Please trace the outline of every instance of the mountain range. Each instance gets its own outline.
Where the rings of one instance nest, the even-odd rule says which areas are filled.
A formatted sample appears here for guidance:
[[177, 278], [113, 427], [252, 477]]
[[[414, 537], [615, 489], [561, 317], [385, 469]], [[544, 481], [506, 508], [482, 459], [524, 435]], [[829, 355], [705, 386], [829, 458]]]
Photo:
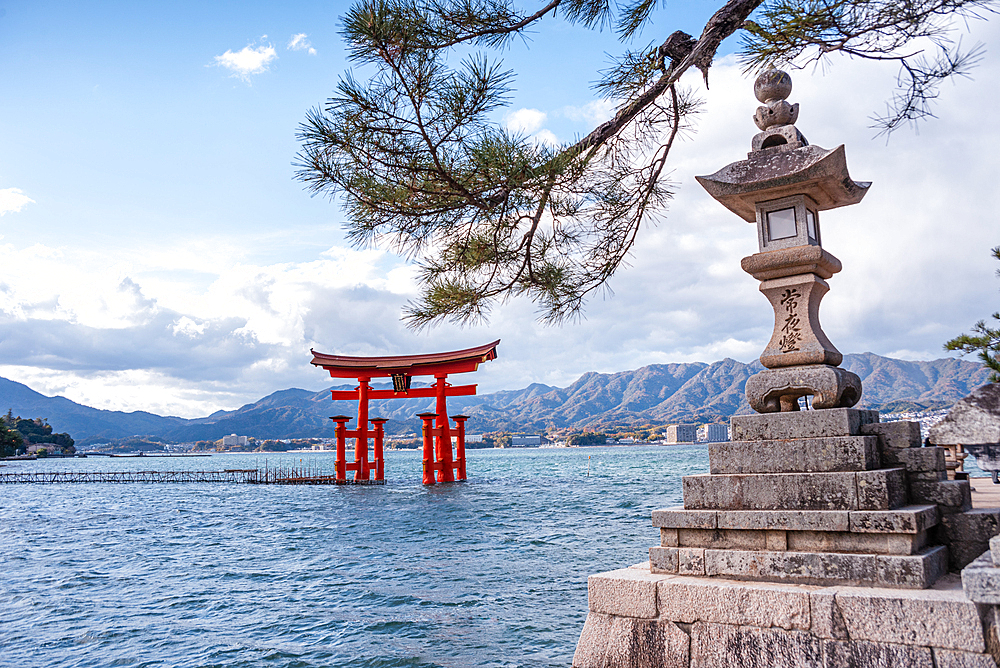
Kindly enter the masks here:
[[[449, 412], [469, 414], [468, 432], [511, 431], [534, 432], [549, 428], [572, 428], [722, 421], [733, 415], [750, 413], [743, 391], [747, 378], [762, 369], [758, 362], [748, 364], [726, 359], [713, 363], [658, 364], [611, 374], [588, 372], [565, 389], [535, 383], [523, 389], [449, 399]], [[330, 402], [328, 390], [283, 389], [233, 411], [220, 411], [203, 418], [189, 419], [136, 412], [105, 411], [82, 405], [60, 396], [47, 397], [20, 383], [0, 378], [0, 409], [10, 408], [16, 416], [46, 418], [57, 432], [67, 432], [83, 445], [138, 435], [155, 436], [174, 443], [216, 439], [231, 433], [270, 439], [332, 436], [330, 414], [357, 414], [355, 402]], [[864, 392], [859, 407], [891, 412], [945, 408], [987, 382], [988, 373], [981, 365], [963, 360], [905, 361], [865, 353], [845, 355], [842, 366], [862, 377]], [[433, 399], [373, 401], [370, 415], [388, 418], [387, 433], [419, 432], [417, 413], [432, 409]], [[352, 384], [330, 389], [353, 389]]]

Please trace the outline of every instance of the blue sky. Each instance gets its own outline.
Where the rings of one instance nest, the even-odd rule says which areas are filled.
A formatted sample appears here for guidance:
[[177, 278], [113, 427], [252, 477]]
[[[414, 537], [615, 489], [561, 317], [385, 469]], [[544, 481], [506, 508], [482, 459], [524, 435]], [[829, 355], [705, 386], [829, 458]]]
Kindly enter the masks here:
[[[718, 60], [707, 93], [696, 72], [683, 80], [707, 100], [696, 134], [678, 147], [671, 168], [679, 193], [666, 217], [643, 231], [630, 265], [611, 283], [614, 293], [591, 300], [583, 320], [551, 329], [537, 324], [531, 304], [516, 301], [496, 311], [489, 325], [465, 328], [448, 324], [414, 333], [398, 322], [401, 309], [415, 294], [411, 267], [390, 252], [352, 249], [344, 243], [338, 204], [308, 195], [294, 179], [295, 132], [307, 110], [325, 101], [348, 66], [338, 31], [346, 3], [65, 3], [0, 1], [0, 346], [0, 375], [96, 407], [195, 416], [235, 407], [286, 386], [320, 389], [329, 381], [308, 364], [308, 348], [348, 354], [391, 354], [460, 348], [502, 337], [500, 358], [463, 382], [479, 382], [482, 391], [523, 387], [532, 381], [564, 386], [586, 371], [617, 371], [655, 363], [756, 358], [769, 336], [772, 314], [752, 279], [739, 269], [739, 258], [756, 251], [753, 230], [702, 193], [692, 178], [744, 157], [754, 132], [752, 84], [729, 56]], [[912, 359], [940, 358], [942, 342], [996, 310], [1000, 295], [987, 249], [1000, 243], [995, 183], [998, 130], [989, 122], [1000, 75], [993, 52], [973, 76], [946, 86], [935, 109], [939, 119], [897, 133], [888, 144], [867, 126], [890, 94], [895, 68], [841, 59], [793, 73], [800, 128], [813, 143], [829, 148], [845, 142], [854, 178], [876, 182], [863, 204], [823, 216], [825, 246], [845, 263], [821, 309], [825, 331], [843, 352], [869, 351]], [[516, 43], [502, 58], [517, 74], [515, 96], [496, 120], [546, 141], [571, 141], [608, 117], [613, 107], [589, 88], [608, 56], [621, 50], [612, 36], [554, 22], [543, 25], [528, 44]], [[697, 33], [715, 6], [707, 1], [668, 4], [639, 42], [660, 41], [675, 28]], [[976, 23], [970, 39], [996, 44], [996, 23]]]

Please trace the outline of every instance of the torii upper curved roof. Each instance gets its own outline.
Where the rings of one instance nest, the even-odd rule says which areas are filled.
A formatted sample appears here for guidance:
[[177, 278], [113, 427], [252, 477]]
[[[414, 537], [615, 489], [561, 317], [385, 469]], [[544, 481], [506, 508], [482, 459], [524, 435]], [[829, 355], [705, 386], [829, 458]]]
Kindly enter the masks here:
[[458, 351], [413, 355], [374, 357], [361, 357], [325, 354], [310, 350], [313, 355], [312, 364], [327, 369], [332, 377], [387, 377], [395, 374], [416, 375], [426, 375], [469, 372], [475, 371], [480, 363], [497, 358], [496, 349], [501, 340], [497, 340], [491, 343]]

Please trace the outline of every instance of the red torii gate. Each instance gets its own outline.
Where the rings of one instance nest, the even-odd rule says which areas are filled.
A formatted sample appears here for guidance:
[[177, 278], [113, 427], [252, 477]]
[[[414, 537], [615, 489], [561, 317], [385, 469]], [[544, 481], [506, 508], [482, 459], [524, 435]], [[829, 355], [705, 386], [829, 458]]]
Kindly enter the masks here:
[[[374, 470], [374, 481], [384, 481], [383, 443], [385, 418], [368, 418], [368, 401], [376, 399], [433, 397], [437, 399], [435, 411], [417, 415], [423, 420], [423, 484], [435, 484], [435, 470], [438, 483], [466, 479], [464, 428], [467, 415], [451, 416], [456, 422], [457, 439], [454, 459], [452, 455], [451, 428], [446, 406], [447, 396], [467, 396], [476, 394], [476, 385], [453, 386], [446, 382], [448, 374], [476, 371], [479, 364], [496, 358], [499, 339], [489, 344], [458, 351], [432, 354], [380, 357], [356, 357], [324, 354], [311, 350], [313, 357], [312, 364], [326, 369], [332, 378], [356, 378], [360, 384], [355, 390], [331, 392], [333, 400], [359, 400], [357, 429], [350, 430], [345, 427], [351, 416], [333, 416], [337, 441], [336, 462], [336, 479], [346, 482], [346, 471], [354, 471], [354, 482], [367, 481]], [[432, 388], [411, 388], [412, 376], [433, 375], [437, 381]], [[392, 377], [393, 390], [370, 389], [371, 378]], [[346, 438], [355, 438], [355, 461], [349, 465], [346, 461]], [[374, 456], [372, 463], [368, 461], [369, 422], [373, 424]]]

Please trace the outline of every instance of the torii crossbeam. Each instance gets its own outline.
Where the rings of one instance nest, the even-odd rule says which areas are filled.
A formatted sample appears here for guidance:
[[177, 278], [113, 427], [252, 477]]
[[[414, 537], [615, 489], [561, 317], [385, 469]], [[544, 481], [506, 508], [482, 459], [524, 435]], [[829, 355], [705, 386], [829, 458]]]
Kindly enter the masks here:
[[[332, 378], [356, 378], [360, 384], [355, 390], [331, 392], [333, 400], [358, 400], [357, 428], [349, 431], [346, 426], [351, 416], [333, 416], [337, 440], [336, 479], [347, 482], [346, 471], [354, 471], [354, 482], [367, 482], [374, 471], [374, 482], [384, 481], [383, 443], [385, 418], [369, 418], [369, 401], [375, 399], [437, 398], [435, 412], [418, 414], [423, 421], [423, 483], [429, 485], [466, 479], [465, 438], [464, 427], [467, 416], [455, 415], [457, 441], [453, 458], [450, 420], [447, 413], [446, 400], [447, 396], [468, 396], [476, 394], [476, 385], [453, 386], [446, 382], [448, 374], [474, 372], [479, 364], [496, 358], [498, 340], [489, 344], [458, 351], [430, 354], [383, 357], [356, 357], [319, 353], [313, 350], [312, 364], [326, 369]], [[432, 388], [411, 388], [412, 377], [432, 374], [437, 381]], [[369, 384], [372, 378], [392, 377], [393, 390], [371, 389]], [[355, 462], [346, 463], [346, 438], [355, 438]], [[368, 438], [374, 438], [373, 461], [368, 460]], [[374, 428], [369, 431], [369, 421]]]

